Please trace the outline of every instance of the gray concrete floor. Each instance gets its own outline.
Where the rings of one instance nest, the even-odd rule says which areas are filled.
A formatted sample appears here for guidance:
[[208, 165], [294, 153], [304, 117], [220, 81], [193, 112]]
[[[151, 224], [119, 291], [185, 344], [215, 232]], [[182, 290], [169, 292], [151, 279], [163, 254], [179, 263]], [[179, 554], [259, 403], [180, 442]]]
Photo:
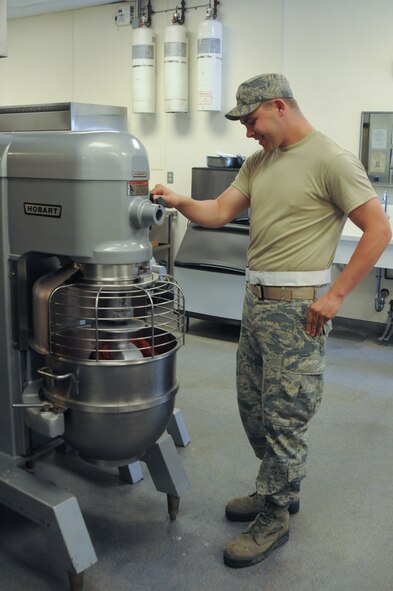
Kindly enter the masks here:
[[[177, 449], [192, 487], [182, 496], [177, 521], [171, 522], [168, 518], [165, 495], [156, 491], [144, 463], [144, 481], [129, 486], [120, 480], [115, 468], [101, 468], [85, 463], [73, 454], [64, 455], [54, 452], [37, 462], [35, 469], [37, 475], [74, 494], [77, 498], [99, 561], [85, 572], [84, 591], [135, 591], [157, 589], [164, 591], [208, 591], [224, 589], [230, 591], [393, 591], [392, 553], [393, 549], [392, 505], [393, 475], [393, 343], [381, 346], [373, 333], [336, 326], [330, 338], [324, 402], [310, 426], [310, 447], [308, 476], [302, 485], [300, 513], [291, 517], [290, 540], [260, 564], [244, 569], [231, 569], [223, 565], [222, 552], [227, 542], [241, 531], [243, 525], [225, 521], [224, 507], [228, 497], [252, 493], [258, 464], [244, 435], [237, 412], [234, 381], [238, 327], [193, 319], [184, 346], [178, 353], [178, 375], [180, 387], [176, 405], [182, 411], [191, 439], [187, 447]], [[61, 591], [66, 589], [43, 528], [0, 506], [0, 588], [6, 591]]]

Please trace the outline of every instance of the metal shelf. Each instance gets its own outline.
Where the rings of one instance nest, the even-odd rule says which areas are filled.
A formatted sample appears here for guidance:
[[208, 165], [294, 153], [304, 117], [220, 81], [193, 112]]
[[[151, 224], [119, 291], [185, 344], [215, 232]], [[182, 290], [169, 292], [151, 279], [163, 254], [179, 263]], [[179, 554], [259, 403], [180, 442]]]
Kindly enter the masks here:
[[153, 244], [153, 254], [158, 264], [162, 259], [162, 253], [166, 254], [165, 258], [167, 271], [168, 274], [173, 275], [174, 271], [173, 242], [173, 224], [179, 215], [176, 209], [166, 209], [166, 216], [163, 224], [159, 226], [152, 226], [150, 233], [150, 239]]

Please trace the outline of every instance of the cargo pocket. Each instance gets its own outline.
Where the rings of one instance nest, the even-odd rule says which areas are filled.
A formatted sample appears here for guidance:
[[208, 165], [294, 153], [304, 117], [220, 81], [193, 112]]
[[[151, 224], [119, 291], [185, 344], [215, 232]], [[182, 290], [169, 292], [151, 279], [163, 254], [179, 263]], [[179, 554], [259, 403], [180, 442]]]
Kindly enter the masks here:
[[308, 348], [307, 354], [294, 354], [282, 357], [280, 367], [276, 366], [269, 369], [265, 378], [265, 418], [277, 427], [286, 428], [298, 428], [306, 424], [316, 412], [320, 406], [324, 382], [323, 374], [325, 366], [325, 358], [323, 350], [315, 339]]

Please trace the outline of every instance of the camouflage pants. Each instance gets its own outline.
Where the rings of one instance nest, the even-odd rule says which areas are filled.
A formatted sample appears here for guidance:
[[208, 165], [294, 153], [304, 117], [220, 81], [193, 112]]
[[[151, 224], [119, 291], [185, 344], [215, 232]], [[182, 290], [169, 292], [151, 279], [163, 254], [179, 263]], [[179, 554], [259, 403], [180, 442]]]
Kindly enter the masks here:
[[324, 334], [318, 337], [311, 337], [305, 333], [306, 315], [310, 302], [297, 300], [290, 302], [259, 300], [247, 290], [244, 303], [241, 333], [237, 355], [237, 386], [239, 410], [242, 422], [255, 454], [262, 461], [256, 481], [257, 491], [279, 505], [287, 505], [291, 499], [291, 492], [305, 476], [308, 447], [307, 429], [309, 421], [321, 404], [326, 341], [330, 323], [326, 325]]

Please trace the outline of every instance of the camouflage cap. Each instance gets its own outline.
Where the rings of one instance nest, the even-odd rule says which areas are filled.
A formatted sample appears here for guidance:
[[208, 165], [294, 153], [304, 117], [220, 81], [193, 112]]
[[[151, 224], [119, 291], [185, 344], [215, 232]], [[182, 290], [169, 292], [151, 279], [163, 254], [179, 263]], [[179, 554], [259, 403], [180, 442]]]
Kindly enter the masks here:
[[237, 105], [224, 116], [230, 120], [236, 120], [248, 115], [260, 106], [261, 103], [277, 98], [293, 98], [293, 94], [288, 81], [283, 75], [276, 73], [270, 73], [256, 76], [242, 83], [239, 87], [236, 95]]

